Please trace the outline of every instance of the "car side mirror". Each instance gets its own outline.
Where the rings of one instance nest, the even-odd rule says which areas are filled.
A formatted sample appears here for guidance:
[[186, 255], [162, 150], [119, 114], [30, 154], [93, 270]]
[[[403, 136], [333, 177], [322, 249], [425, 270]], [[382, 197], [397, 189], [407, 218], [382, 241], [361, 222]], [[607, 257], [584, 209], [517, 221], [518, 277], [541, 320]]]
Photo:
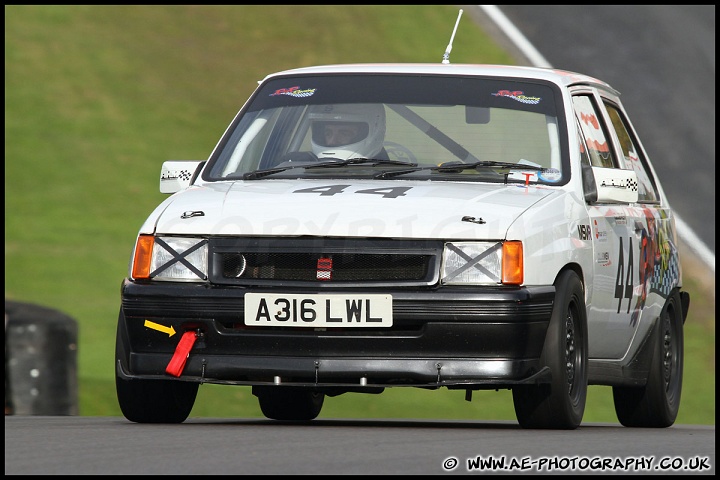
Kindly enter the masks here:
[[170, 194], [175, 193], [190, 186], [199, 173], [206, 161], [165, 161], [162, 165], [159, 184], [160, 192]]

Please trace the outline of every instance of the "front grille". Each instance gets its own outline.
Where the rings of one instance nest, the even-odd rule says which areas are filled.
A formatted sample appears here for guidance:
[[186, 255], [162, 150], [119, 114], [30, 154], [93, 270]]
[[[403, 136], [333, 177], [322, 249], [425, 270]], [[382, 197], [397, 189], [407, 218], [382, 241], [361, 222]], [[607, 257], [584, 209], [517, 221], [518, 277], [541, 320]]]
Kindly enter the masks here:
[[210, 239], [212, 260], [211, 282], [219, 284], [250, 285], [277, 285], [280, 281], [284, 285], [318, 284], [345, 286], [361, 284], [381, 286], [386, 284], [429, 285], [437, 281], [442, 248], [442, 242], [413, 241], [322, 239]]
[[223, 278], [242, 278], [269, 280], [304, 281], [317, 281], [318, 260], [325, 258], [332, 260], [332, 281], [347, 282], [421, 280], [425, 278], [429, 261], [428, 257], [419, 255], [355, 254], [333, 254], [328, 257], [322, 257], [317, 254], [307, 253], [275, 253], [271, 254], [257, 253], [222, 253], [221, 257]]

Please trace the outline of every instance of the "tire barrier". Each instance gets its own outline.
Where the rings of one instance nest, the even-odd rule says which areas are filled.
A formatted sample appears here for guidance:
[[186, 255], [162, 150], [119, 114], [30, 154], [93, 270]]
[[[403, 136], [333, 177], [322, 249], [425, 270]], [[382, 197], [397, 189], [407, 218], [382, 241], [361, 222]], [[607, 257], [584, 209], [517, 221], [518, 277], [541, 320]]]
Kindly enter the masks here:
[[77, 346], [77, 321], [60, 311], [32, 304], [5, 300], [5, 415], [78, 415]]

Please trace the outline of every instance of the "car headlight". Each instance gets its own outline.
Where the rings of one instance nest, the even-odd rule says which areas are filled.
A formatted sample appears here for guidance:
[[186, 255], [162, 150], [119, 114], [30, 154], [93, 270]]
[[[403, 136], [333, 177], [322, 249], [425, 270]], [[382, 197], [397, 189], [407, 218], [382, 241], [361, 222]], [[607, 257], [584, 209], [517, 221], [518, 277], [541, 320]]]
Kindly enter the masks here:
[[503, 242], [458, 242], [446, 243], [444, 250], [441, 277], [442, 284], [453, 285], [518, 285], [523, 283], [523, 255], [522, 242], [516, 241], [507, 241]]
[[208, 244], [206, 239], [198, 238], [172, 237], [156, 237], [152, 235], [140, 235], [137, 240], [131, 275], [135, 279], [150, 279], [154, 280], [199, 282], [207, 280], [208, 264]]

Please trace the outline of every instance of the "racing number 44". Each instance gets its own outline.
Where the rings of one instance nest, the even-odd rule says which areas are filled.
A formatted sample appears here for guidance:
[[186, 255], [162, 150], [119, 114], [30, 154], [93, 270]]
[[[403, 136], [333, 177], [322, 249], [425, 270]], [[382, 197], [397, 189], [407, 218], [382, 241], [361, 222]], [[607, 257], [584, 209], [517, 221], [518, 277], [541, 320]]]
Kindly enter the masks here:
[[627, 265], [627, 273], [624, 272], [626, 267], [624, 258], [623, 239], [621, 236], [619, 239], [619, 249], [618, 268], [616, 277], [615, 298], [618, 298], [618, 306], [617, 313], [620, 313], [622, 300], [627, 297], [628, 301], [627, 312], [629, 314], [631, 306], [633, 293], [633, 288], [634, 278], [632, 264], [633, 266], [633, 247], [632, 238], [629, 238], [629, 249]]

